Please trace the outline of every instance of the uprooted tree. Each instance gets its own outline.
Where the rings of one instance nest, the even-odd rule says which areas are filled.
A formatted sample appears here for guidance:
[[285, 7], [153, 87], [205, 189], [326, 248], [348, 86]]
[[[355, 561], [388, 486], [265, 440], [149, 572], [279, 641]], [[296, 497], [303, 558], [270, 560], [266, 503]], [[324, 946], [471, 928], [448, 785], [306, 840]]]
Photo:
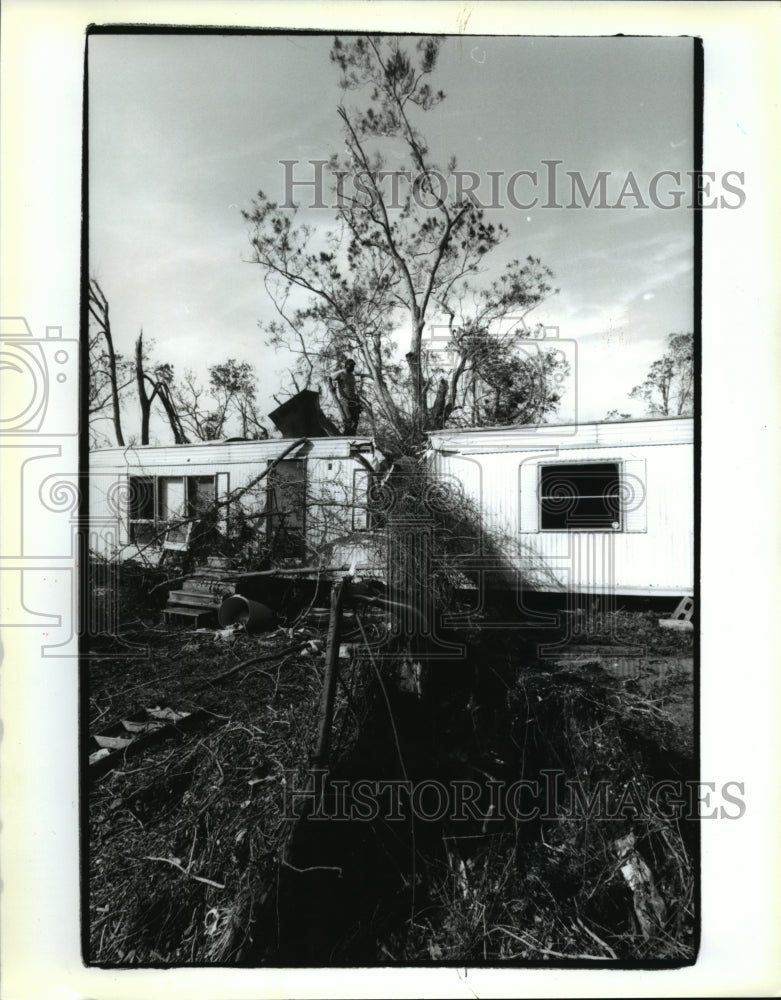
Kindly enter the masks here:
[[329, 165], [336, 184], [333, 226], [326, 231], [297, 221], [297, 208], [289, 199], [280, 206], [260, 191], [244, 219], [250, 224], [251, 260], [263, 267], [265, 284], [279, 317], [264, 328], [270, 345], [292, 351], [297, 358], [290, 376], [294, 390], [330, 383], [328, 376], [343, 357], [354, 355], [367, 378], [362, 381], [364, 419], [388, 450], [407, 454], [421, 443], [424, 431], [456, 424], [525, 423], [555, 411], [560, 401], [557, 385], [569, 367], [559, 352], [532, 342], [526, 316], [554, 291], [551, 271], [535, 256], [510, 261], [492, 282], [477, 279], [487, 257], [507, 235], [505, 227], [487, 222], [483, 210], [457, 184], [455, 159], [443, 170], [434, 161], [420, 124], [445, 98], [430, 82], [437, 63], [440, 39], [422, 39], [411, 54], [394, 38], [334, 39], [330, 57], [340, 72], [344, 94], [369, 95], [365, 107], [338, 105], [345, 154], [333, 155]]

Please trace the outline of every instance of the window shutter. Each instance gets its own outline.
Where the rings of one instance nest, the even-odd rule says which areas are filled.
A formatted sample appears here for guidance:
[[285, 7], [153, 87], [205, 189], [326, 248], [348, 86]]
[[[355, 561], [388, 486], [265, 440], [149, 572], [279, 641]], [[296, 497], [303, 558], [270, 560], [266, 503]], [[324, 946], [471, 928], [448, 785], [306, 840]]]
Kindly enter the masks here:
[[227, 534], [229, 509], [226, 502], [229, 492], [229, 473], [225, 472], [220, 472], [216, 474], [216, 493], [217, 513], [217, 528], [222, 534]]
[[624, 532], [631, 532], [642, 533], [647, 531], [647, 492], [646, 459], [627, 459], [623, 461], [620, 490], [623, 528]]
[[519, 474], [520, 504], [520, 533], [538, 533], [540, 524], [538, 487], [539, 479], [539, 457], [534, 458], [524, 460], [520, 463]]

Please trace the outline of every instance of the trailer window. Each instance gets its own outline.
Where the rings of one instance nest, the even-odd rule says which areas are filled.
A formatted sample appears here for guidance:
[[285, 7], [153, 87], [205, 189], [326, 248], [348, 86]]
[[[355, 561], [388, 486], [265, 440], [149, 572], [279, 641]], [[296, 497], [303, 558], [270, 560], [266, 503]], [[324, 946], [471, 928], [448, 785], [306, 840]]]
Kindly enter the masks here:
[[539, 495], [540, 513], [540, 529], [544, 531], [563, 531], [594, 530], [621, 531], [620, 468], [618, 463], [605, 462], [546, 465], [540, 467]]
[[176, 548], [185, 547], [189, 536], [190, 525], [187, 519], [188, 515], [186, 493], [186, 481], [184, 477], [160, 477], [158, 481], [158, 518], [162, 525], [164, 531], [163, 540], [163, 546]]
[[155, 533], [155, 481], [153, 477], [145, 477], [137, 476], [129, 478], [129, 525], [130, 541], [135, 544], [141, 546], [149, 545], [153, 542]]
[[216, 500], [216, 485], [214, 476], [192, 476], [187, 478], [188, 507], [189, 517], [201, 517], [212, 507]]
[[216, 498], [216, 476], [137, 476], [130, 477], [129, 506], [128, 512], [130, 541], [139, 546], [155, 545], [176, 548], [185, 548], [188, 544], [192, 521], [204, 515]]

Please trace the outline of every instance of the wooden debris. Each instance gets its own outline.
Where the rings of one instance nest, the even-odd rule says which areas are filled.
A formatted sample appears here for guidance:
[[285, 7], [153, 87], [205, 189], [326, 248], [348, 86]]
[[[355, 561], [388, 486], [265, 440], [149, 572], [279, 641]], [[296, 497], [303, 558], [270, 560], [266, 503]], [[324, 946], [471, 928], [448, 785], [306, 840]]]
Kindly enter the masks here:
[[329, 626], [326, 648], [324, 685], [320, 708], [318, 741], [313, 764], [315, 768], [326, 767], [330, 743], [330, 736], [339, 659], [342, 610], [346, 591], [349, 586], [350, 577], [346, 576], [332, 586]]
[[127, 732], [135, 734], [153, 731], [160, 728], [164, 723], [161, 721], [148, 721], [150, 720], [141, 721], [129, 719], [122, 719], [121, 724]]
[[664, 629], [690, 632], [694, 632], [694, 626], [691, 620], [681, 619], [659, 619], [658, 622], [659, 626]]
[[170, 722], [178, 722], [190, 715], [190, 712], [178, 712], [168, 707], [164, 708], [147, 708], [146, 711], [151, 718], [158, 720], [162, 720]]

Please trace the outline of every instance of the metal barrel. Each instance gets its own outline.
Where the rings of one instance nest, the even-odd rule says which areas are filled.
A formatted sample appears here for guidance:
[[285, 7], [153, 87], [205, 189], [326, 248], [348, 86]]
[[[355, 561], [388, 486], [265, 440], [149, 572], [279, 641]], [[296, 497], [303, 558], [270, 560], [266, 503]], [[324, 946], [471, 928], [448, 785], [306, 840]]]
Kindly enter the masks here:
[[271, 630], [274, 625], [274, 615], [271, 609], [264, 604], [249, 599], [240, 595], [232, 595], [224, 600], [218, 611], [218, 619], [220, 626], [224, 628], [230, 625], [238, 623], [244, 625], [247, 633], [252, 635]]

